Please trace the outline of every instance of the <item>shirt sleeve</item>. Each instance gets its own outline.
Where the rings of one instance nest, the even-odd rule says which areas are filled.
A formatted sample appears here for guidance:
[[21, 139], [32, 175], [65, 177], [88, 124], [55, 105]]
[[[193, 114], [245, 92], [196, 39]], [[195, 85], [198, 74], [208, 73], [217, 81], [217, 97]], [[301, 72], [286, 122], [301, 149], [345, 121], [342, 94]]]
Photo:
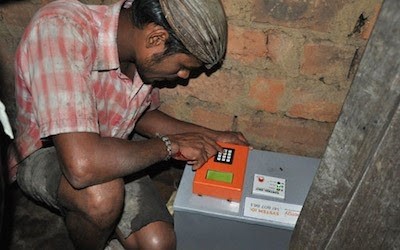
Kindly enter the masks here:
[[96, 103], [93, 89], [89, 80], [89, 76], [94, 58], [93, 42], [85, 28], [66, 18], [50, 17], [52, 18], [43, 19], [33, 25], [25, 43], [25, 47], [19, 58], [19, 67], [16, 72], [24, 79], [27, 89], [29, 89], [32, 100], [32, 109], [35, 114], [42, 138], [61, 133], [72, 132], [99, 132], [97, 120]]

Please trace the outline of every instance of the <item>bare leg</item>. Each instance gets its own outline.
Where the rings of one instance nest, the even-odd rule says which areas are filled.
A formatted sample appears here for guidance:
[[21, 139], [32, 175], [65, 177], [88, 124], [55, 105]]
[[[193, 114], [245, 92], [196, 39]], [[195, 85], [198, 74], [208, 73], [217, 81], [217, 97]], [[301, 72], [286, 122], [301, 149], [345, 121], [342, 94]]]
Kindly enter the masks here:
[[88, 221], [77, 213], [75, 212], [67, 212], [67, 217], [66, 215], [65, 221], [69, 234], [77, 249], [103, 249], [109, 234], [113, 230], [101, 229], [96, 226], [92, 223]]
[[122, 211], [124, 192], [124, 181], [120, 179], [79, 190], [73, 188], [63, 176], [59, 188], [58, 197], [61, 204], [66, 209], [66, 225], [73, 243], [77, 249], [104, 249], [107, 240], [115, 228], [117, 222]]
[[116, 232], [118, 239], [124, 247], [124, 248], [129, 250], [138, 249], [150, 249], [159, 250], [176, 249], [176, 237], [172, 225], [168, 223], [162, 221], [158, 221], [149, 224], [142, 228], [138, 231], [131, 234], [128, 238], [124, 239], [120, 231], [116, 228]]

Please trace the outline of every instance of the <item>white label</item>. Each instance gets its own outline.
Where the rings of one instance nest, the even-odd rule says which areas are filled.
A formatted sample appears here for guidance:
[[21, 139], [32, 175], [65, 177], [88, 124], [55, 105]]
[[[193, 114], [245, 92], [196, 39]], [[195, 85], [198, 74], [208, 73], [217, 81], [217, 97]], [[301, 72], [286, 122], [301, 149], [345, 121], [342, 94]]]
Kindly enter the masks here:
[[281, 178], [274, 177], [257, 174], [254, 175], [253, 185], [253, 189], [252, 193], [254, 194], [267, 196], [277, 198], [284, 199], [285, 197], [285, 192], [286, 180]]
[[288, 224], [294, 226], [296, 223], [302, 207], [301, 205], [289, 204], [285, 203], [259, 199], [256, 198], [246, 197], [245, 201], [244, 216], [246, 216], [270, 221], [279, 222], [284, 224]]

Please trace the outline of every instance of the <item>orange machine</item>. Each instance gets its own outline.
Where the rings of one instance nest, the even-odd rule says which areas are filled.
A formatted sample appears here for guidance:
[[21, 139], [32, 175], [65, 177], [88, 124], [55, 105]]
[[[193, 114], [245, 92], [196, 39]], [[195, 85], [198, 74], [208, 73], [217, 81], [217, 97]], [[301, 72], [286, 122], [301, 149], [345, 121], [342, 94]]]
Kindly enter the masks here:
[[196, 171], [193, 183], [193, 193], [200, 195], [206, 195], [233, 201], [240, 201], [242, 193], [247, 161], [249, 150], [248, 146], [237, 145], [225, 143], [219, 143], [220, 146], [224, 148], [223, 152], [220, 152], [215, 156], [209, 159], [201, 168]]

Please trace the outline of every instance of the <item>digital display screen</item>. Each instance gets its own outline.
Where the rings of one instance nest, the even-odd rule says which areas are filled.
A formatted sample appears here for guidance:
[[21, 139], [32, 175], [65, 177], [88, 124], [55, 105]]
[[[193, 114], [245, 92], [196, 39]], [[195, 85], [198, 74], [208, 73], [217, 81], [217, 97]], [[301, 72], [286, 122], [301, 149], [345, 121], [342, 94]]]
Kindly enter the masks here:
[[232, 183], [233, 177], [233, 173], [229, 172], [223, 172], [212, 170], [208, 170], [207, 172], [206, 179], [211, 180], [219, 181], [228, 183]]

